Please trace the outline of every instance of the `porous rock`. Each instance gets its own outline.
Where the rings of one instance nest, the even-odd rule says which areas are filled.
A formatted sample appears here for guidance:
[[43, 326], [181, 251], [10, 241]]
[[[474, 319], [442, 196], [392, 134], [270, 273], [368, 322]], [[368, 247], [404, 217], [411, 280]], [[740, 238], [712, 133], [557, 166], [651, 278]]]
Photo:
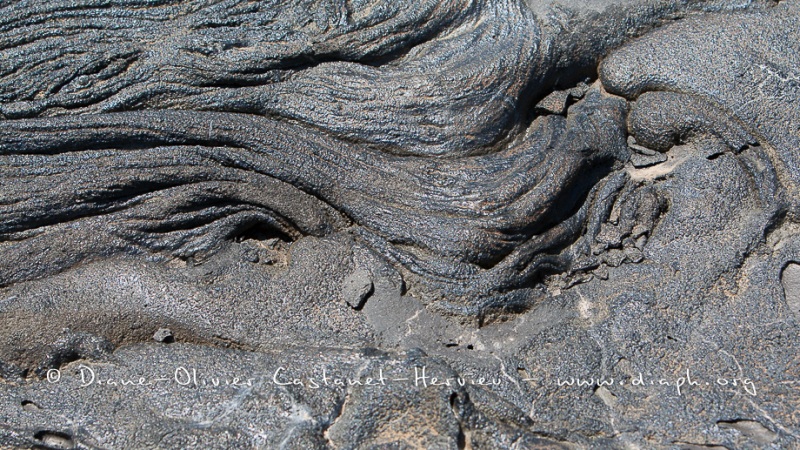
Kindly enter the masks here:
[[798, 238], [800, 9], [796, 1], [597, 0], [254, 1], [47, 0], [0, 5], [0, 236], [0, 445], [28, 448], [792, 448], [799, 441]]

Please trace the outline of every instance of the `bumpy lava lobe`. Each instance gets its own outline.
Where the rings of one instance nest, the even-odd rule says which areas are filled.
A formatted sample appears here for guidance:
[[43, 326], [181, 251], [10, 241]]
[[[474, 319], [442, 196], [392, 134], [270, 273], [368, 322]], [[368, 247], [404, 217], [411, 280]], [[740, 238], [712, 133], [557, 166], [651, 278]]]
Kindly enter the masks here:
[[[630, 131], [637, 139], [654, 147], [664, 147], [673, 138], [688, 134], [704, 134], [716, 137], [735, 149], [759, 142], [777, 167], [781, 183], [787, 190], [787, 199], [797, 198], [800, 175], [800, 136], [796, 128], [800, 95], [800, 53], [797, 48], [800, 41], [800, 11], [795, 2], [783, 2], [773, 8], [715, 16], [691, 18], [648, 34], [613, 53], [602, 64], [599, 75], [604, 87], [610, 92], [634, 101], [630, 119]], [[796, 205], [791, 207], [793, 215], [798, 214]]]

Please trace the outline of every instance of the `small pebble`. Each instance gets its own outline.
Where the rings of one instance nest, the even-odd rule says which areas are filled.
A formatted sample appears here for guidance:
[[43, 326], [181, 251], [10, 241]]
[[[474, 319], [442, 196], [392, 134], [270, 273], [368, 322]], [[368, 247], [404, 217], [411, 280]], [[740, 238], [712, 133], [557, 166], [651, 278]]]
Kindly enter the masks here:
[[170, 329], [162, 328], [157, 330], [153, 336], [154, 340], [158, 342], [166, 343], [170, 343], [174, 342], [174, 336]]
[[342, 295], [347, 304], [357, 310], [362, 308], [366, 302], [367, 298], [374, 292], [374, 286], [372, 282], [370, 273], [368, 271], [359, 269], [344, 279], [342, 287]]

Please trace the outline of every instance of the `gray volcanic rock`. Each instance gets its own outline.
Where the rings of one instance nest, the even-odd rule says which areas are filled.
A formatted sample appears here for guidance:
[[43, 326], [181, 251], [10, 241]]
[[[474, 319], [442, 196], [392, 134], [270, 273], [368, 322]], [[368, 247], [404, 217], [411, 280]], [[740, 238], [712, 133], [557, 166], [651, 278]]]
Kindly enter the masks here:
[[607, 0], [577, 1], [458, 0], [424, 2], [54, 0], [0, 5], [0, 445], [29, 448], [790, 448], [800, 443], [800, 321], [800, 222], [797, 199], [800, 177], [800, 5], [794, 1]]

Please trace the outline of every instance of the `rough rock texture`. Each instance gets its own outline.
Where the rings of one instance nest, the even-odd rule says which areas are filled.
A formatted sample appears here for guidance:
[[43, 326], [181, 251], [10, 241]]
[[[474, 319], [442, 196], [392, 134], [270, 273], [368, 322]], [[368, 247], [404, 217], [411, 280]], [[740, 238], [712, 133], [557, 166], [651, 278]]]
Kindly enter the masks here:
[[53, 0], [0, 5], [0, 443], [17, 447], [77, 448], [788, 448], [800, 443], [800, 203], [800, 5], [796, 1], [602, 0], [363, 1]]

